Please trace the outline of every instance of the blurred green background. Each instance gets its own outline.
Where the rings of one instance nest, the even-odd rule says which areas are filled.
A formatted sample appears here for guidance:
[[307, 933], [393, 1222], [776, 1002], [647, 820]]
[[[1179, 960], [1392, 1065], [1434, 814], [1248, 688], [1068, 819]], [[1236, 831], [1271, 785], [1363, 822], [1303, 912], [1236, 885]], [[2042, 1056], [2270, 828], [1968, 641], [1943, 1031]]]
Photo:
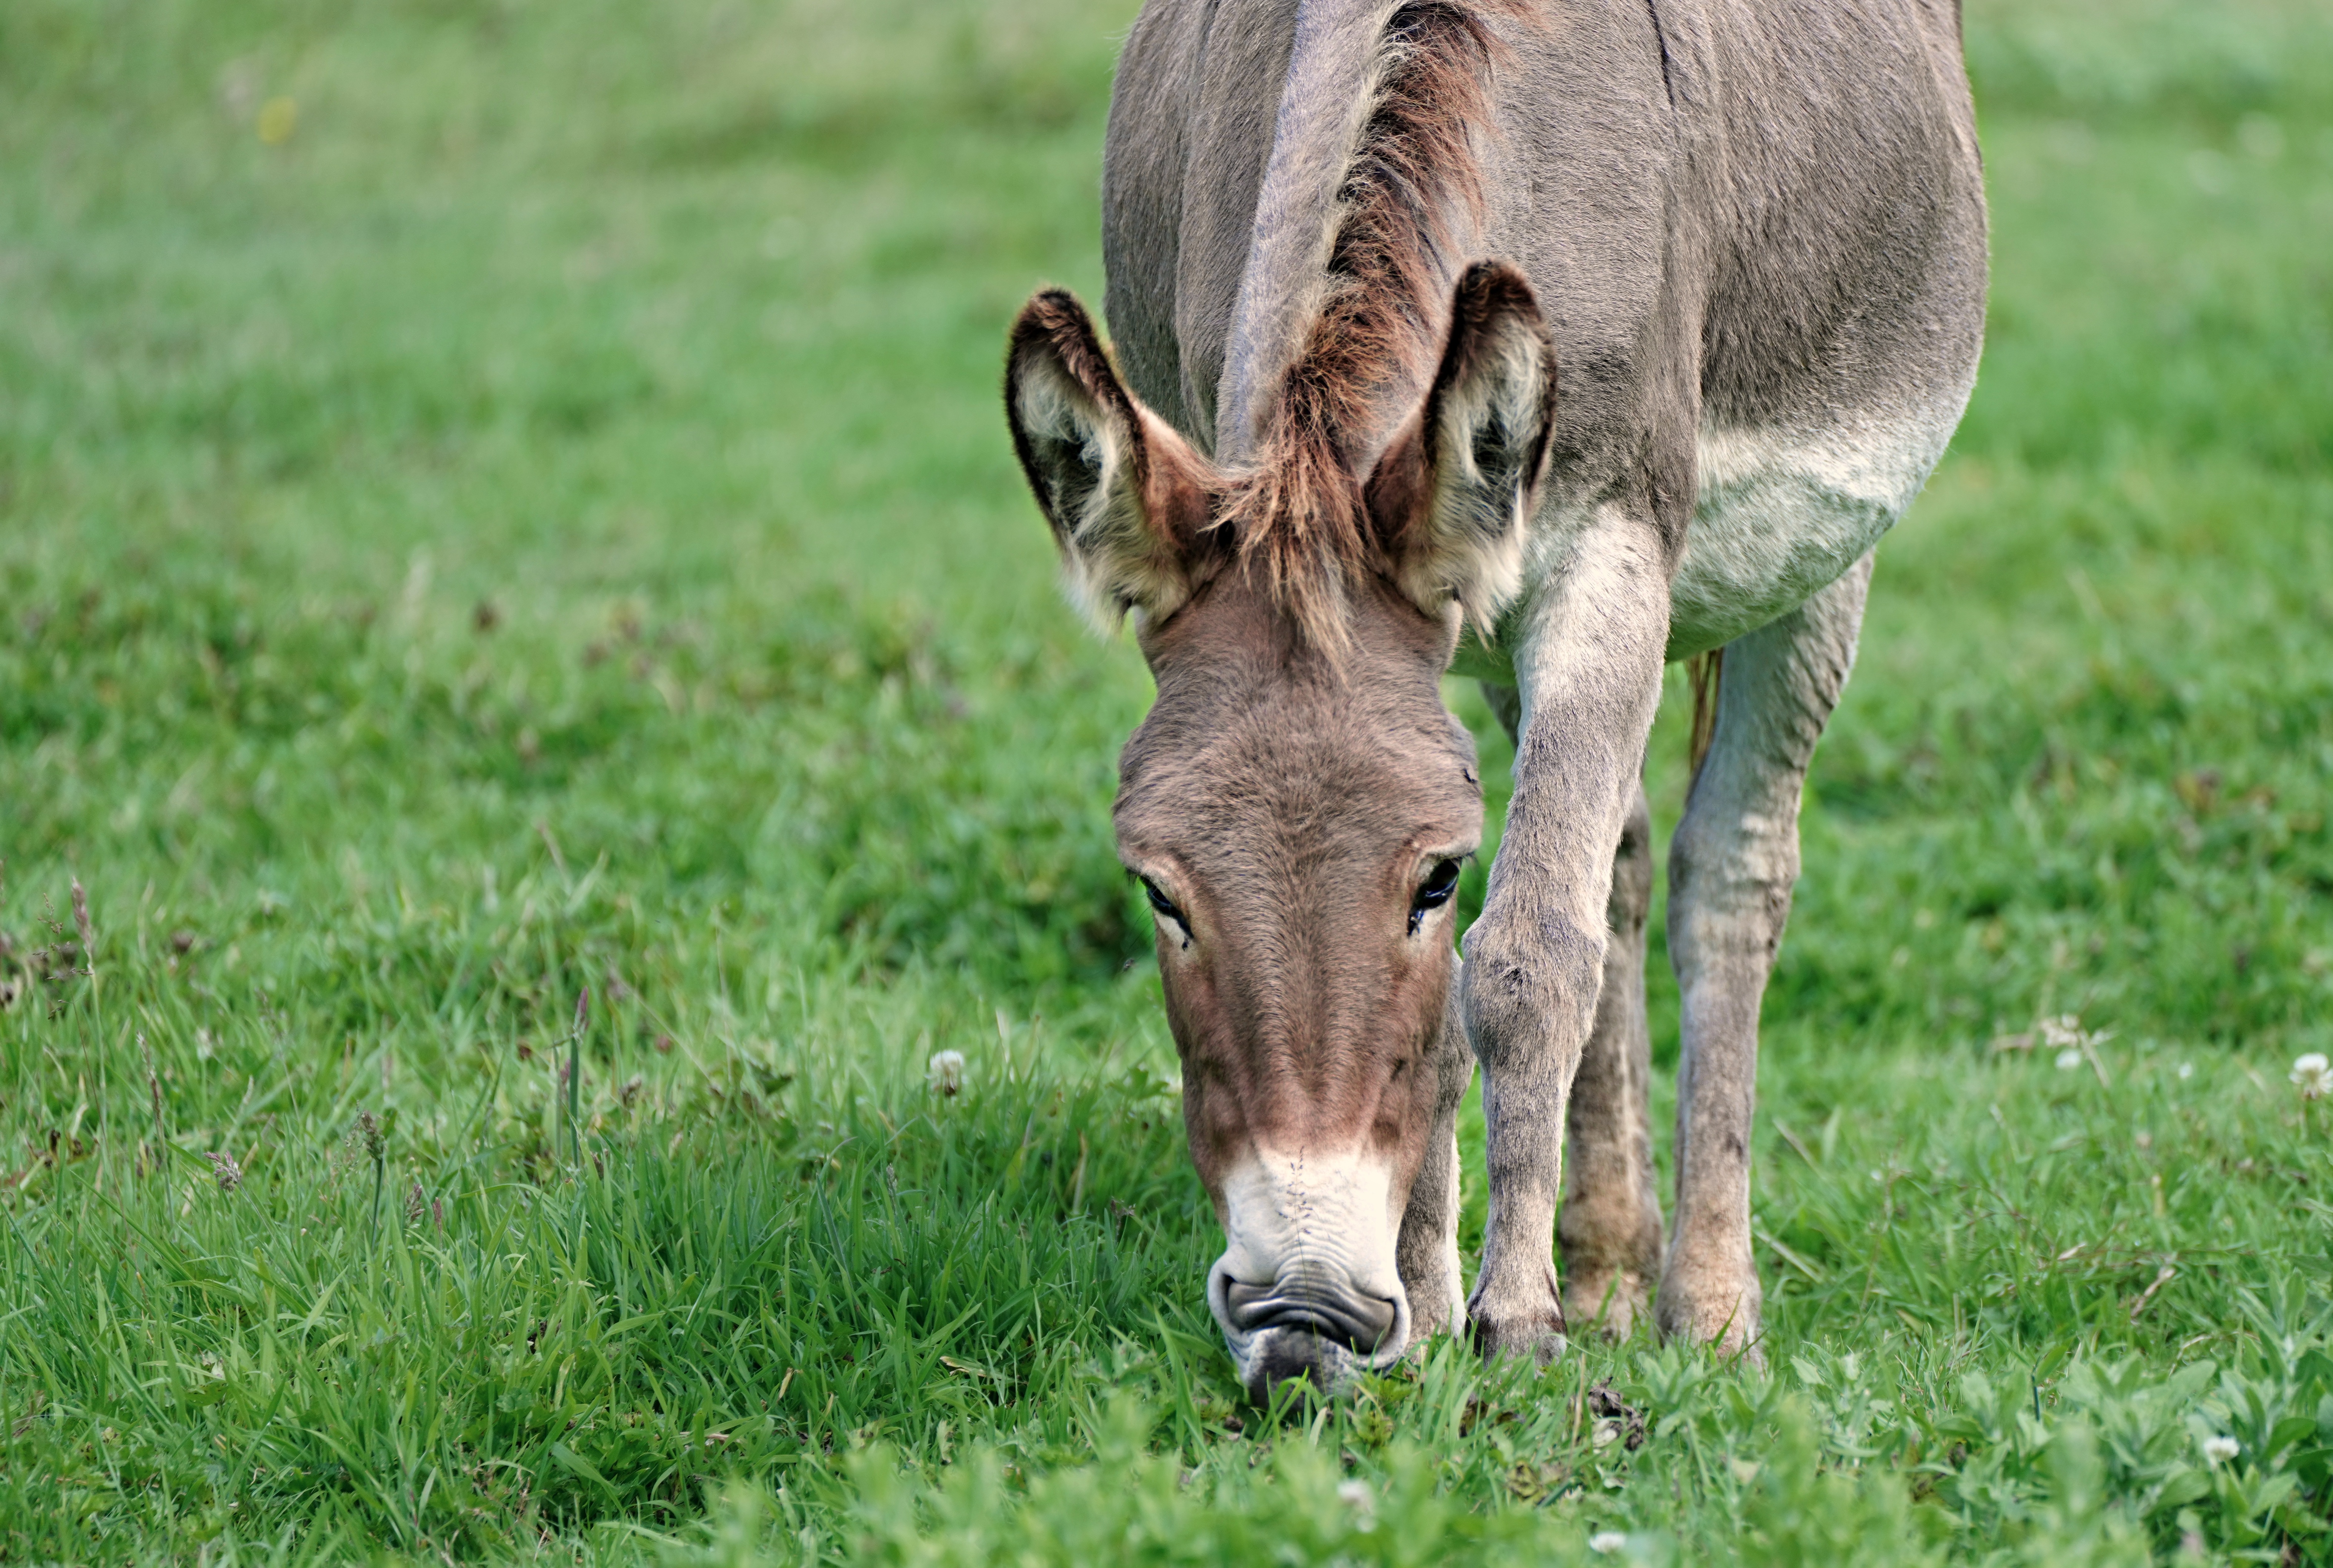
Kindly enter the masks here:
[[[1147, 923], [1109, 849], [1114, 752], [1148, 694], [1131, 645], [1091, 639], [1058, 599], [1050, 542], [1014, 470], [995, 397], [1003, 326], [1041, 280], [1097, 300], [1101, 118], [1128, 5], [14, 0], [0, 10], [0, 1557], [70, 1560], [101, 1538], [143, 1554], [651, 1549], [604, 1523], [687, 1534], [715, 1477], [792, 1475], [792, 1492], [725, 1515], [736, 1551], [909, 1552], [859, 1449], [940, 1472], [957, 1444], [1041, 1425], [1013, 1476], [1117, 1454], [1095, 1389], [1188, 1405], [1188, 1431], [1137, 1439], [1205, 1474], [1229, 1405], [1197, 1287], [1211, 1228], [1181, 1155]], [[2282, 1076], [2333, 1030], [2333, 19], [2317, 4], [1983, 3], [1966, 18], [1995, 225], [1992, 329], [1975, 401], [1943, 470], [1881, 553], [1861, 664], [1810, 781], [1804, 884], [1767, 1007], [1759, 1206], [1778, 1345], [1867, 1343], [1872, 1364], [1928, 1368], [1926, 1465], [1971, 1403], [1962, 1368], [2024, 1366], [2125, 1343], [2161, 1375], [2247, 1342], [2230, 1294], [2321, 1279], [2323, 1148]], [[1599, 1507], [1659, 1550], [1716, 1551], [1755, 1487], [1515, 1489], [1515, 1457], [1473, 1435], [1464, 1477], [1417, 1482], [1470, 1519], [1567, 1497], [1569, 1552]], [[1990, 1044], [2065, 1013], [2113, 1036], [2092, 1078]], [[577, 1100], [600, 1156], [564, 1138], [560, 1063], [582, 986], [598, 993]], [[1929, 1161], [2022, 1171], [2013, 1225], [1960, 1178], [1858, 1179]], [[2003, 1515], [1931, 1480], [1954, 1553], [2013, 1538]], [[1665, 823], [1681, 798], [1683, 692], [1675, 681], [1648, 774]], [[2211, 1551], [2314, 1496], [2305, 1466], [2280, 1500], [2213, 1504]], [[933, 1118], [921, 1064], [939, 1047], [968, 1055], [975, 1093]], [[2186, 1533], [2159, 1477], [2154, 1503], [2107, 1487], [2165, 1553]], [[554, 1319], [601, 1358], [589, 1379], [533, 1349]], [[1504, 746], [1472, 689], [1452, 684], [1497, 787]], [[1992, 1237], [1931, 1276], [1902, 1237]], [[845, 1206], [811, 1262], [773, 1260], [827, 1203]], [[1265, 1500], [1177, 1491], [1213, 1519], [1278, 1519]], [[1858, 1468], [1817, 1419], [1805, 1478]], [[1675, 1062], [1675, 1005], [1655, 967], [1656, 1059]], [[541, 1226], [491, 1313], [472, 1294]], [[905, 1219], [896, 1207], [903, 1164], [942, 1195]], [[2179, 1261], [2184, 1247], [2247, 1258], [2242, 1280]], [[360, 1113], [389, 1127], [379, 1159], [345, 1140]], [[713, 1465], [705, 1425], [757, 1421]], [[224, 1149], [247, 1174], [230, 1194], [199, 1157]], [[829, 1403], [783, 1415], [788, 1371]], [[924, 1358], [878, 1375], [868, 1343]], [[1013, 1213], [1061, 1218], [1033, 1244]]]

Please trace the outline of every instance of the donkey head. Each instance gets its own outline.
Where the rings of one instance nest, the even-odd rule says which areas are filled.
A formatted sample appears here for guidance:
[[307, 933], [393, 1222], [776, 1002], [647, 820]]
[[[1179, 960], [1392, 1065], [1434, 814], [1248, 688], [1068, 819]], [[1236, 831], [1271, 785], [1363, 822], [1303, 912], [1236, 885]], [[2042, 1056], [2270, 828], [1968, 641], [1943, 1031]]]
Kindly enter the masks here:
[[1017, 451], [1061, 549], [1071, 593], [1104, 625], [1129, 612], [1158, 689], [1156, 703], [1122, 753], [1115, 819], [1121, 857], [1149, 896], [1169, 1021], [1182, 1058], [1188, 1145], [1228, 1238], [1207, 1279], [1207, 1298], [1252, 1393], [1299, 1376], [1323, 1387], [1398, 1357], [1411, 1336], [1409, 1296], [1397, 1266], [1396, 1238], [1450, 1080], [1437, 1070], [1455, 961], [1452, 904], [1461, 865], [1479, 844], [1483, 808], [1471, 738], [1443, 706], [1438, 687], [1465, 617], [1487, 623], [1519, 579], [1524, 529], [1552, 421], [1553, 356], [1527, 284], [1512, 267], [1479, 264], [1458, 283], [1438, 372], [1361, 473], [1294, 370], [1253, 465], [1222, 470], [1125, 390], [1083, 310], [1066, 292], [1042, 292], [1024, 309], [1013, 334], [1005, 394]]

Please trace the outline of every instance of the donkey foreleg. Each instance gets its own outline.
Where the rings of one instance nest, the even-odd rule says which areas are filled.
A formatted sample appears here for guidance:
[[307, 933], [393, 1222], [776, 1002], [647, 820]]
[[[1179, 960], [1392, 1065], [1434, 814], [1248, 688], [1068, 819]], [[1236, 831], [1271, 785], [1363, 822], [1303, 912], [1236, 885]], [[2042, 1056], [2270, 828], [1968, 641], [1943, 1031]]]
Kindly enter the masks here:
[[1799, 868], [1798, 816], [1804, 779], [1815, 748], [1851, 669], [1871, 567], [1867, 555], [1843, 577], [1789, 614], [1725, 647], [1714, 731], [1670, 848], [1668, 933], [1682, 1002], [1673, 1233], [1658, 1291], [1656, 1317], [1663, 1333], [1755, 1353], [1762, 1299], [1751, 1242], [1750, 1154], [1760, 1003], [1781, 938]]
[[1466, 935], [1463, 992], [1468, 1034], [1484, 1074], [1489, 1211], [1483, 1256], [1468, 1312], [1483, 1353], [1560, 1352], [1564, 1324], [1552, 1262], [1568, 1101], [1596, 1016], [1606, 958], [1614, 854], [1637, 789], [1644, 744], [1658, 699], [1667, 626], [1666, 588], [1659, 543], [1651, 528], [1608, 511], [1549, 575], [1529, 615], [1515, 658], [1522, 709], [1513, 792], [1483, 914]]
[[[1646, 929], [1651, 897], [1652, 859], [1648, 803], [1639, 782], [1615, 856], [1608, 910], [1608, 939], [1595, 1021], [1574, 1078], [1569, 1107], [1564, 1196], [1559, 1221], [1564, 1315], [1572, 1331], [1595, 1327], [1612, 1339], [1627, 1338], [1647, 1315], [1661, 1260], [1661, 1208], [1652, 1160], [1649, 1123], [1649, 1039], [1646, 1007]], [[1521, 699], [1513, 686], [1484, 683], [1484, 697], [1512, 741], [1521, 739]]]
[[1457, 1228], [1461, 1205], [1460, 1162], [1456, 1141], [1456, 1119], [1474, 1067], [1460, 1009], [1459, 980], [1454, 976], [1442, 1030], [1428, 1067], [1436, 1074], [1436, 1100], [1424, 1161], [1413, 1183], [1397, 1241], [1397, 1267], [1410, 1305], [1412, 1345], [1423, 1345], [1429, 1335], [1442, 1332], [1463, 1333], [1465, 1326], [1464, 1292], [1457, 1248]]

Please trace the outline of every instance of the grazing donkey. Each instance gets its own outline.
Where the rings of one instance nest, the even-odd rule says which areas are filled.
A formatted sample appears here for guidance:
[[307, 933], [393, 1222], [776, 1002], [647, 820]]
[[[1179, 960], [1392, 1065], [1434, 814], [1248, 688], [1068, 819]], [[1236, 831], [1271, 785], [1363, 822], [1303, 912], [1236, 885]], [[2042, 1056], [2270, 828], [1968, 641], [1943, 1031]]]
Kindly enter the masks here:
[[[1059, 543], [1073, 593], [1105, 625], [1131, 611], [1158, 697], [1124, 752], [1115, 817], [1122, 857], [1149, 894], [1194, 1159], [1228, 1236], [1206, 1293], [1249, 1390], [1386, 1364], [1429, 1331], [1470, 1324], [1483, 1352], [1556, 1353], [1568, 1323], [1625, 1334], [1649, 1312], [1664, 1333], [1755, 1353], [1761, 1303], [1747, 1206], [1757, 1016], [1799, 869], [1796, 821], [1805, 770], [1851, 665], [1873, 549], [1936, 464], [1970, 392], [1980, 346], [1986, 255], [1980, 168], [1953, 0], [1149, 0], [1121, 57], [1106, 148], [1104, 237], [1115, 361], [1073, 298], [1041, 292], [1013, 330], [1005, 398], [1019, 456]], [[1640, 770], [1666, 663], [1721, 649], [1710, 734], [1670, 856], [1669, 944], [1684, 999], [1674, 1218], [1666, 1251], [1649, 1147], [1644, 975], [1651, 846]], [[1481, 828], [1473, 745], [1438, 695], [1448, 668], [1478, 676], [1516, 741], [1515, 789], [1483, 910], [1455, 961], [1451, 895]], [[1477, 1059], [1485, 1075], [1490, 1216], [1473, 1298], [1461, 1305], [1454, 1114]]]

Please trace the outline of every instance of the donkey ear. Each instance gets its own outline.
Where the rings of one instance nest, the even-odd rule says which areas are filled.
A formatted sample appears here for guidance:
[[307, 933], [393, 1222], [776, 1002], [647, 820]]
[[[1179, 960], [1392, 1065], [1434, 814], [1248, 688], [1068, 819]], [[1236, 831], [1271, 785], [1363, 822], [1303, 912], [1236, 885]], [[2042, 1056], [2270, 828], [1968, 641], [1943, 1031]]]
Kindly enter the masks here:
[[1552, 430], [1556, 385], [1555, 352], [1527, 279], [1507, 263], [1486, 262], [1471, 266], [1456, 287], [1447, 343], [1435, 378], [1421, 406], [1396, 435], [1366, 483], [1370, 520], [1399, 587], [1430, 616], [1455, 599], [1464, 616], [1486, 631], [1520, 587], [1526, 530]]
[[1008, 355], [1004, 398], [1017, 454], [1061, 551], [1070, 593], [1098, 627], [1109, 633], [1129, 608], [1156, 619], [1171, 613], [1191, 595], [1194, 548], [1208, 520], [1211, 467], [1180, 435], [1124, 389], [1084, 308], [1066, 291], [1046, 290], [1032, 297], [1013, 325]]

